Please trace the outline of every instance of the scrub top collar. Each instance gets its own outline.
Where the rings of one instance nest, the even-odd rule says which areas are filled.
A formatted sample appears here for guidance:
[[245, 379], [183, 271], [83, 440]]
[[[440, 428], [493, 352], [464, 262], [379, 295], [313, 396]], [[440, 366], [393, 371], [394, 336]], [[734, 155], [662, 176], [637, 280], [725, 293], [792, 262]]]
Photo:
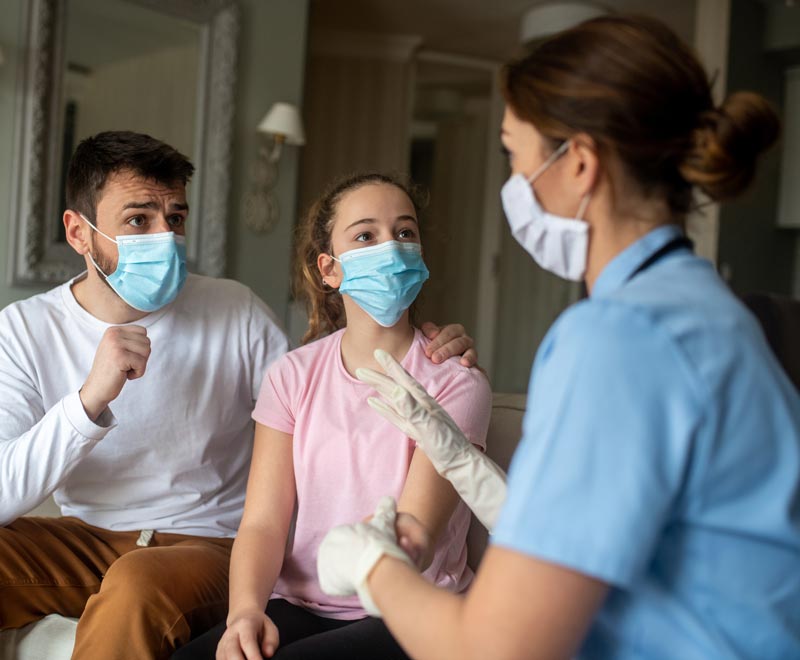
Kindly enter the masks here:
[[610, 295], [623, 286], [636, 272], [639, 267], [654, 254], [670, 242], [683, 235], [683, 231], [678, 225], [670, 224], [657, 227], [629, 246], [608, 263], [597, 278], [591, 293], [592, 298]]

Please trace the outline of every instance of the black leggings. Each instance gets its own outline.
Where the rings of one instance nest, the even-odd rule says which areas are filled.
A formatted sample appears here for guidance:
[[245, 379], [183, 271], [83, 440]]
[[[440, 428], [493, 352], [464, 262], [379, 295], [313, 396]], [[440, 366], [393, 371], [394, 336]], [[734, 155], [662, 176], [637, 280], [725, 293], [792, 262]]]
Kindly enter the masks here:
[[[409, 660], [407, 656], [391, 635], [382, 620], [369, 617], [353, 621], [346, 621], [322, 617], [280, 599], [269, 600], [266, 612], [278, 628], [281, 643], [273, 657], [277, 660]], [[172, 660], [214, 660], [217, 646], [227, 627], [223, 622], [180, 649], [172, 656]]]

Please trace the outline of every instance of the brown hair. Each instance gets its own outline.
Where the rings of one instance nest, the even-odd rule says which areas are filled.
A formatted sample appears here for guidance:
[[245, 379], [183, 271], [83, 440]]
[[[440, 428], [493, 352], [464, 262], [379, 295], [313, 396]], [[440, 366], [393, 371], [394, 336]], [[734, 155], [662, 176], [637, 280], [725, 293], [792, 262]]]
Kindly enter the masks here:
[[195, 170], [188, 158], [169, 145], [145, 134], [126, 131], [106, 131], [85, 139], [79, 144], [71, 158], [66, 179], [66, 202], [68, 208], [80, 212], [92, 223], [96, 223], [96, 208], [100, 193], [111, 175], [123, 171], [130, 171], [138, 177], [169, 185], [180, 183], [185, 186]]
[[424, 205], [424, 197], [419, 189], [412, 184], [392, 175], [374, 172], [351, 174], [333, 182], [319, 199], [312, 204], [298, 227], [294, 287], [295, 297], [305, 300], [310, 325], [302, 340], [303, 345], [340, 328], [345, 325], [345, 312], [342, 297], [338, 290], [323, 284], [317, 265], [317, 255], [324, 253], [331, 254], [331, 235], [339, 202], [346, 194], [366, 185], [379, 184], [391, 185], [403, 191], [411, 200], [418, 218]]
[[663, 197], [673, 213], [684, 216], [691, 206], [693, 185], [717, 201], [740, 193], [753, 179], [757, 156], [776, 140], [780, 121], [766, 100], [753, 92], [732, 93], [718, 108], [714, 106], [709, 82], [696, 56], [667, 26], [654, 19], [637, 16], [606, 16], [587, 21], [547, 40], [526, 57], [506, 66], [503, 87], [506, 102], [519, 118], [531, 123], [554, 145], [582, 131], [594, 139], [600, 154], [614, 155], [630, 180], [637, 183], [646, 195]]

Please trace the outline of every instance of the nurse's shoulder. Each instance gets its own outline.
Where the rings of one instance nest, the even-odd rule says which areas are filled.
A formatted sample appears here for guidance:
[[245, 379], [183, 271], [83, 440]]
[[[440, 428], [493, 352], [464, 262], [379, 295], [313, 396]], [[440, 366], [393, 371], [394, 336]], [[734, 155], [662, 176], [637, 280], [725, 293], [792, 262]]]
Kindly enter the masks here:
[[560, 315], [541, 344], [536, 357], [536, 368], [556, 368], [562, 371], [572, 371], [593, 374], [602, 380], [629, 367], [639, 367], [644, 361], [656, 370], [662, 363], [683, 372], [687, 378], [691, 378], [677, 339], [658, 311], [651, 306], [634, 304], [627, 301], [611, 297], [598, 299], [589, 298], [575, 303]]

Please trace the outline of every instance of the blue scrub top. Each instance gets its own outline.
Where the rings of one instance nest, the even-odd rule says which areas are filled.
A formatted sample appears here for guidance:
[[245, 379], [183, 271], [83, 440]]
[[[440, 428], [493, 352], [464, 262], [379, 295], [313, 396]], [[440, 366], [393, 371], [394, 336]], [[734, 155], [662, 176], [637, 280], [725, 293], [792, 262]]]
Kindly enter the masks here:
[[663, 226], [647, 234], [608, 264], [596, 282], [591, 298], [571, 306], [555, 323], [539, 348], [532, 372], [522, 440], [510, 468], [508, 497], [491, 542], [595, 577], [611, 585], [609, 595], [593, 623], [579, 655], [589, 658], [698, 658], [800, 658], [800, 396], [777, 363], [756, 321], [729, 291], [709, 263], [684, 248], [670, 252], [636, 275], [638, 267], [681, 233], [677, 226]]

